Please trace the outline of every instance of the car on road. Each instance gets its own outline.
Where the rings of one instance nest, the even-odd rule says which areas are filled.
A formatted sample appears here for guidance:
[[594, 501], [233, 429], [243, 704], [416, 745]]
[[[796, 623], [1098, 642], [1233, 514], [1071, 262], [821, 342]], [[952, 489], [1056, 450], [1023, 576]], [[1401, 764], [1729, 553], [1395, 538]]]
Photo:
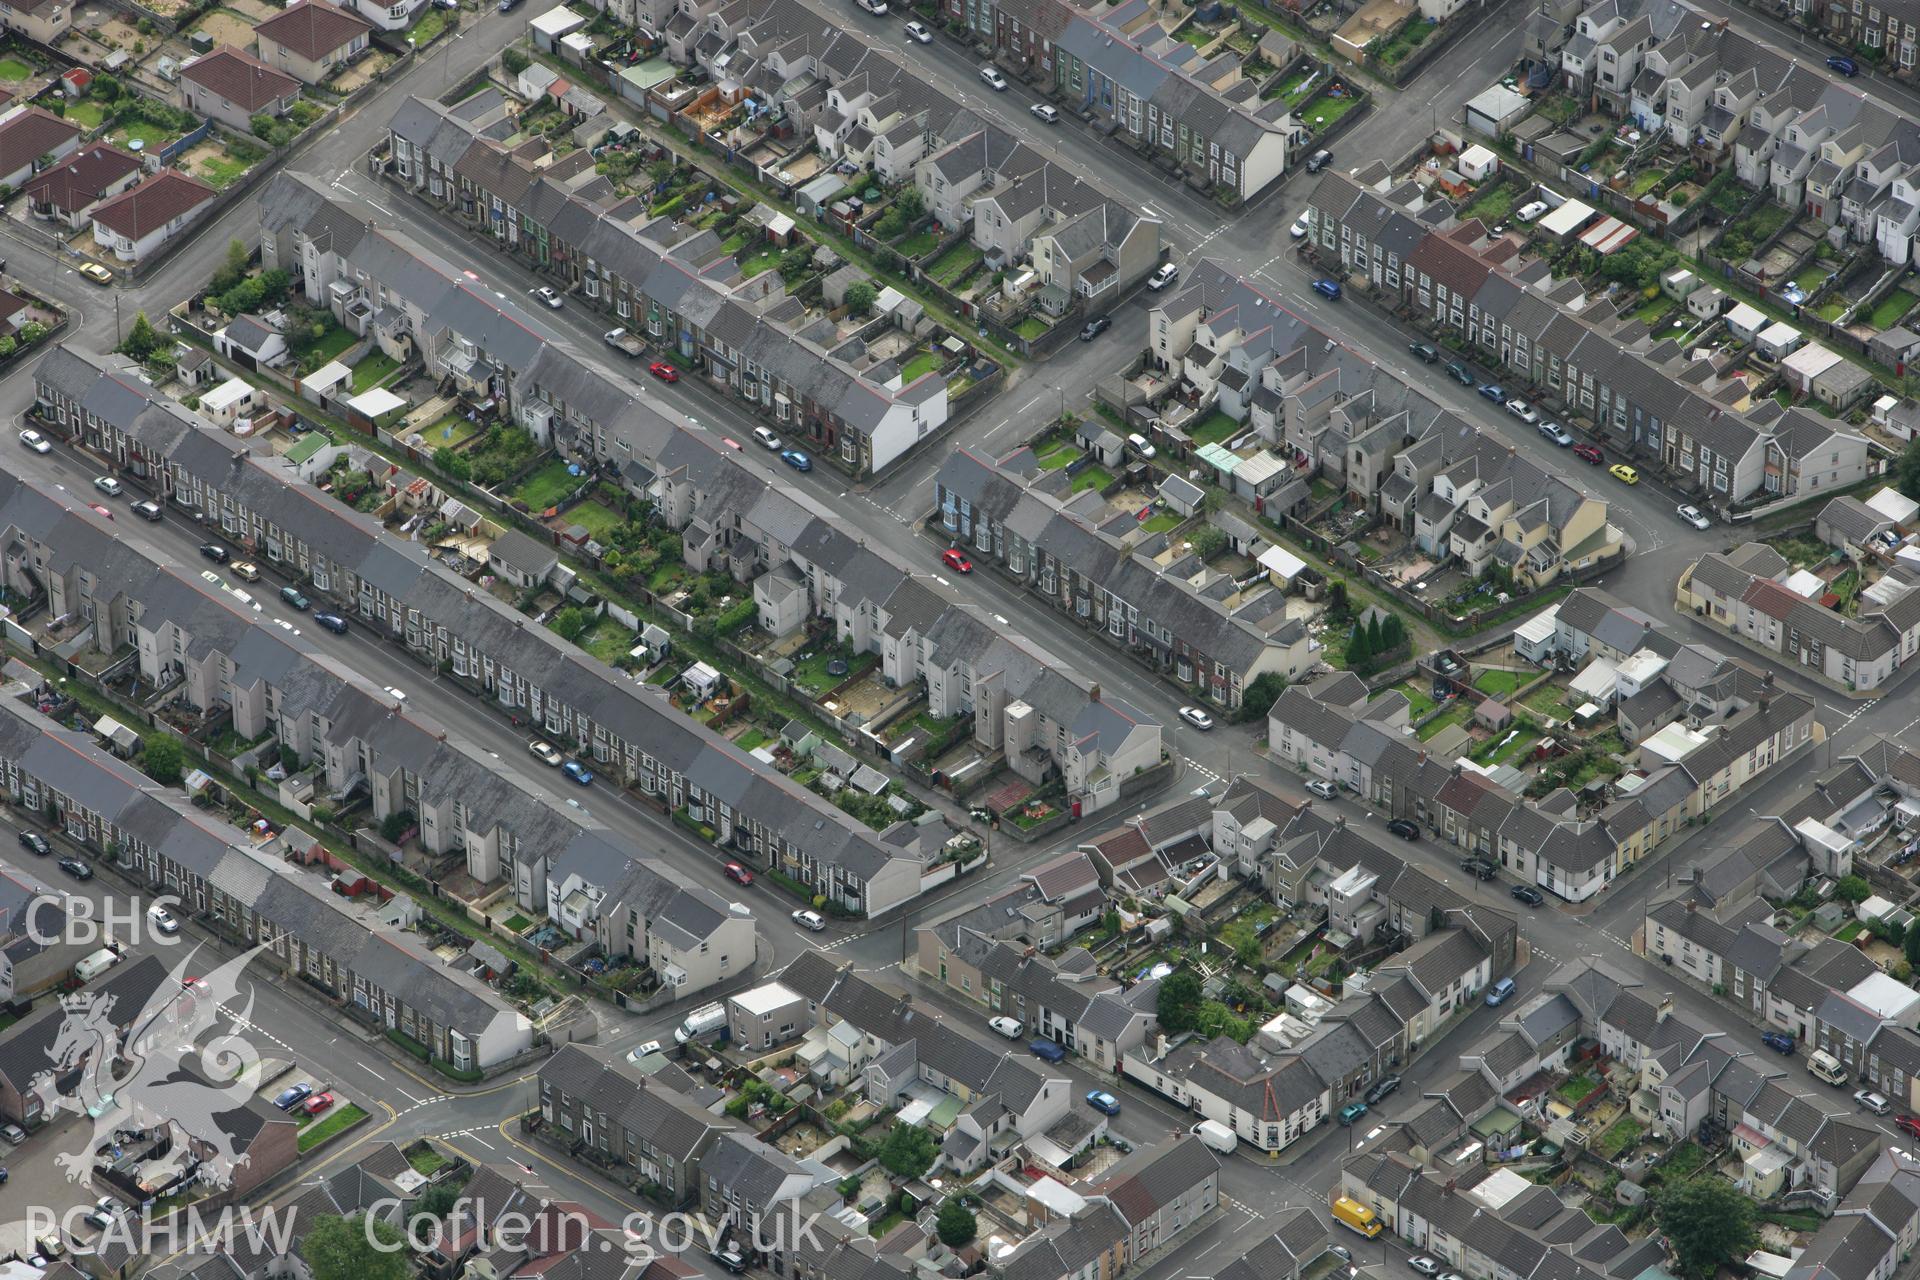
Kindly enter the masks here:
[[1895, 1118], [1894, 1123], [1899, 1129], [1913, 1137], [1920, 1138], [1920, 1120], [1911, 1115], [1903, 1115]]
[[564, 758], [561, 752], [551, 744], [543, 740], [533, 739], [528, 742], [528, 750], [533, 756], [549, 766], [557, 767], [562, 764]]
[[177, 919], [164, 904], [155, 904], [148, 909], [147, 918], [154, 929], [164, 935], [171, 936], [178, 933], [180, 927]]
[[1339, 1123], [1344, 1126], [1350, 1126], [1366, 1115], [1369, 1109], [1367, 1104], [1363, 1102], [1352, 1102], [1343, 1107], [1339, 1113]]
[[1517, 989], [1515, 982], [1510, 978], [1502, 978], [1489, 987], [1484, 1002], [1487, 1008], [1498, 1007], [1514, 995]]
[[1637, 485], [1638, 481], [1637, 469], [1623, 463], [1613, 465], [1608, 468], [1609, 474], [1626, 484]]
[[27, 429], [19, 432], [19, 440], [22, 445], [39, 454], [46, 454], [50, 452], [52, 446], [42, 434], [36, 430]]
[[1035, 1039], [1028, 1043], [1029, 1053], [1051, 1064], [1057, 1064], [1064, 1061], [1066, 1054], [1064, 1049], [1052, 1040], [1044, 1039]]
[[330, 612], [316, 612], [312, 616], [315, 623], [335, 634], [346, 634], [349, 629], [349, 624], [344, 617]]
[[1060, 117], [1056, 108], [1049, 104], [1043, 103], [1034, 103], [1029, 108], [1029, 113], [1045, 123], [1052, 124], [1057, 123]]
[[301, 1081], [282, 1090], [273, 1100], [273, 1105], [283, 1111], [287, 1111], [313, 1094], [315, 1089], [311, 1083]]
[[1337, 788], [1331, 783], [1321, 779], [1315, 779], [1309, 781], [1306, 785], [1307, 790], [1313, 795], [1323, 799], [1333, 800], [1337, 795]]
[[679, 379], [679, 374], [676, 368], [667, 362], [656, 361], [649, 364], [648, 371], [651, 375], [664, 382], [676, 384]]
[[1539, 420], [1538, 412], [1528, 403], [1524, 399], [1514, 398], [1506, 401], [1505, 408], [1508, 413], [1531, 425], [1537, 424]]
[[1707, 530], [1711, 528], [1711, 519], [1700, 509], [1690, 504], [1681, 504], [1676, 509], [1676, 513], [1680, 519], [1698, 530]]
[[1314, 292], [1331, 301], [1340, 299], [1342, 291], [1339, 283], [1328, 278], [1321, 278], [1314, 281], [1311, 286]]
[[1471, 370], [1462, 362], [1455, 361], [1448, 364], [1444, 371], [1448, 376], [1461, 385], [1470, 387], [1474, 385], [1475, 379]]
[[1287, 228], [1287, 235], [1296, 240], [1305, 240], [1309, 231], [1313, 230], [1313, 215], [1303, 208], [1299, 216], [1293, 220], [1293, 225]]
[[979, 78], [991, 88], [997, 91], [1005, 91], [1008, 86], [1008, 81], [996, 66], [988, 65], [980, 68], [978, 72]]
[[783, 443], [777, 433], [765, 426], [755, 427], [753, 434], [756, 442], [768, 450], [777, 452], [782, 449]]
[[563, 774], [576, 784], [583, 787], [590, 786], [594, 779], [594, 775], [588, 767], [576, 760], [566, 760], [561, 767]]
[[310, 608], [311, 601], [294, 586], [282, 587], [280, 594], [280, 599], [296, 611], [305, 612]]
[[1796, 1051], [1796, 1039], [1792, 1034], [1777, 1030], [1769, 1030], [1762, 1033], [1761, 1038], [1762, 1045], [1781, 1053], [1791, 1055]]
[[1582, 443], [1574, 446], [1572, 450], [1575, 456], [1592, 465], [1601, 465], [1604, 461], [1604, 454], [1598, 446], [1588, 443]]
[[18, 1146], [26, 1140], [26, 1132], [18, 1126], [11, 1124], [0, 1125], [0, 1138], [13, 1146]]
[[1118, 1115], [1121, 1109], [1119, 1100], [1113, 1095], [1105, 1091], [1096, 1089], [1088, 1092], [1085, 1096], [1085, 1101], [1095, 1109], [1109, 1116]]
[[1157, 291], [1162, 290], [1177, 281], [1180, 269], [1176, 263], [1170, 262], [1165, 262], [1152, 273], [1147, 280], [1147, 284], [1150, 290]]
[[1203, 730], [1211, 730], [1214, 726], [1214, 720], [1210, 715], [1200, 708], [1188, 705], [1180, 707], [1178, 713], [1182, 719], [1194, 727]]
[[64, 857], [59, 860], [57, 865], [66, 873], [77, 880], [85, 881], [93, 878], [93, 872], [89, 864], [83, 860], [76, 857]]
[[163, 509], [158, 503], [150, 500], [143, 500], [133, 505], [132, 510], [146, 520], [150, 522], [156, 522], [162, 519]]
[[1826, 59], [1826, 64], [1828, 68], [1847, 78], [1854, 78], [1858, 73], [1858, 64], [1851, 58], [1834, 54]]
[[1439, 357], [1438, 349], [1430, 344], [1415, 341], [1408, 344], [1408, 349], [1410, 354], [1424, 363], [1430, 364], [1438, 362]]
[[1858, 1090], [1853, 1095], [1853, 1100], [1861, 1107], [1877, 1115], [1885, 1115], [1891, 1110], [1891, 1106], [1887, 1099], [1878, 1093], [1867, 1090]]
[[932, 44], [934, 37], [930, 29], [922, 22], [915, 20], [907, 23], [904, 29], [906, 35], [911, 39], [920, 44]]
[[722, 1248], [715, 1248], [709, 1256], [728, 1273], [736, 1275], [743, 1274], [747, 1269], [747, 1259], [737, 1250]]
[[1417, 840], [1419, 836], [1419, 828], [1415, 822], [1404, 819], [1394, 819], [1385, 824], [1388, 832], [1404, 840]]
[[330, 1092], [321, 1092], [313, 1095], [300, 1104], [300, 1109], [305, 1115], [312, 1116], [318, 1115], [332, 1107], [336, 1100], [335, 1095]]
[[1562, 425], [1549, 421], [1539, 423], [1537, 429], [1540, 435], [1560, 447], [1568, 447], [1574, 443], [1574, 438]]
[[1436, 1276], [1442, 1267], [1435, 1259], [1422, 1255], [1410, 1259], [1409, 1264], [1417, 1273], [1427, 1276]]
[[826, 926], [826, 920], [820, 914], [808, 909], [797, 909], [790, 914], [790, 919], [796, 924], [803, 928], [813, 932], [819, 932], [824, 930]]
[[42, 836], [33, 832], [21, 832], [18, 836], [18, 842], [22, 847], [39, 856], [46, 856], [52, 854], [52, 845]]
[[990, 1018], [988, 1022], [989, 1028], [999, 1035], [1010, 1040], [1019, 1039], [1023, 1032], [1025, 1026], [1020, 1020], [1003, 1015]]
[[1306, 169], [1309, 174], [1317, 173], [1333, 160], [1332, 152], [1321, 148], [1311, 155], [1306, 162]]
[[124, 491], [121, 483], [115, 478], [108, 476], [98, 476], [93, 481], [93, 487], [99, 491], [109, 496], [118, 496]]
[[1488, 881], [1497, 877], [1498, 872], [1496, 866], [1491, 862], [1484, 859], [1465, 859], [1460, 864], [1461, 870], [1471, 875], [1478, 880]]
[[969, 557], [959, 550], [954, 548], [948, 548], [941, 553], [941, 561], [948, 567], [961, 574], [970, 574], [973, 570], [973, 566]]
[[384, 689], [399, 702], [403, 705], [406, 701], [408, 695], [402, 690], [394, 686], [388, 686]]
[[89, 1225], [105, 1231], [124, 1211], [123, 1205], [117, 1198], [110, 1195], [104, 1195], [99, 1197], [83, 1216], [83, 1221]]
[[76, 270], [85, 278], [97, 284], [104, 285], [112, 285], [114, 277], [106, 267], [96, 262], [88, 261], [81, 264]]
[[1100, 315], [1089, 320], [1083, 327], [1079, 335], [1079, 339], [1084, 342], [1090, 342], [1106, 331], [1112, 324], [1111, 317], [1106, 315]]
[[257, 582], [261, 575], [258, 566], [250, 561], [242, 561], [231, 564], [231, 571], [236, 577], [249, 582]]
[[1535, 886], [1524, 884], [1514, 884], [1509, 892], [1511, 897], [1527, 905], [1537, 907], [1543, 905], [1545, 898], [1544, 894]]
[[856, 4], [864, 11], [874, 16], [885, 16], [889, 10], [885, 0], [855, 0]]
[[1478, 386], [1478, 394], [1498, 404], [1506, 402], [1506, 398], [1503, 387], [1496, 383], [1489, 383]]
[[532, 291], [536, 297], [551, 309], [560, 309], [563, 305], [563, 299], [560, 293], [550, 286], [540, 286]]
[[801, 472], [810, 472], [813, 465], [809, 455], [802, 451], [794, 449], [782, 450], [779, 456], [784, 463], [795, 470]]
[[222, 546], [210, 543], [199, 546], [199, 553], [204, 557], [216, 563], [226, 564], [230, 557], [228, 550]]
[[726, 878], [744, 887], [752, 885], [754, 881], [753, 873], [737, 862], [727, 862], [722, 869]]
[[1387, 1076], [1376, 1082], [1363, 1097], [1368, 1106], [1376, 1105], [1383, 1099], [1395, 1091], [1402, 1083], [1402, 1077], [1396, 1074]]

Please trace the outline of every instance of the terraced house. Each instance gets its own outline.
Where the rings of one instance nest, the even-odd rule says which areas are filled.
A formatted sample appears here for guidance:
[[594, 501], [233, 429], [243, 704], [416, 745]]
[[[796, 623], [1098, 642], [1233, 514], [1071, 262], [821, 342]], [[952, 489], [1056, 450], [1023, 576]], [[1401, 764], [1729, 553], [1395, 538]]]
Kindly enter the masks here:
[[[1600, 299], [1589, 299], [1577, 281], [1554, 278], [1545, 260], [1531, 255], [1512, 237], [1491, 235], [1479, 221], [1427, 228], [1415, 239], [1406, 221], [1394, 217], [1400, 194], [1337, 172], [1324, 177], [1308, 202], [1314, 251], [1371, 272], [1385, 251], [1401, 302], [1439, 331], [1460, 336], [1489, 364], [1504, 370], [1509, 391], [1526, 391], [1592, 423], [1596, 431], [1644, 465], [1659, 467], [1668, 479], [1724, 508], [1845, 486], [1866, 478], [1871, 459], [1866, 438], [1817, 413], [1750, 398], [1745, 379], [1725, 376], [1711, 361], [1689, 361], [1674, 341], [1654, 342], [1643, 325]], [[1379, 243], [1369, 237], [1388, 228], [1393, 238]]]

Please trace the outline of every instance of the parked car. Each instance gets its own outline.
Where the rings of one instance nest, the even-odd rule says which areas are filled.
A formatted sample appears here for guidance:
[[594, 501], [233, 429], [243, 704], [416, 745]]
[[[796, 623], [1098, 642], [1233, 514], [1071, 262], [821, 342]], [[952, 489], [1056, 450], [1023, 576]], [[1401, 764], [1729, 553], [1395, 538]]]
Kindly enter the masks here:
[[959, 550], [954, 548], [948, 548], [941, 553], [941, 560], [946, 566], [961, 574], [967, 574], [972, 572], [973, 566], [969, 557]]
[[318, 1115], [332, 1107], [336, 1100], [335, 1095], [330, 1092], [321, 1092], [310, 1097], [300, 1104], [300, 1111], [309, 1116]]
[[242, 561], [231, 564], [231, 571], [236, 577], [249, 582], [257, 582], [261, 576], [258, 566], [250, 561]]
[[1527, 905], [1537, 907], [1544, 904], [1545, 895], [1535, 886], [1524, 884], [1515, 884], [1510, 891], [1510, 897]]
[[904, 29], [907, 36], [916, 42], [924, 45], [933, 43], [933, 34], [927, 26], [918, 20], [907, 22]]
[[656, 361], [649, 364], [648, 371], [651, 375], [664, 382], [676, 384], [679, 379], [679, 374], [676, 368], [668, 362]]
[[1386, 824], [1386, 828], [1389, 833], [1406, 840], [1417, 840], [1419, 836], [1419, 828], [1415, 822], [1404, 819], [1393, 819]]
[[990, 65], [979, 68], [978, 74], [980, 79], [995, 91], [1005, 91], [1008, 86], [1007, 80], [997, 67]]
[[52, 854], [52, 848], [49, 842], [42, 836], [33, 832], [21, 832], [18, 836], [18, 842], [22, 847], [39, 856], [46, 856]]
[[1337, 795], [1337, 789], [1332, 783], [1319, 779], [1309, 780], [1305, 787], [1313, 795], [1323, 799], [1333, 800]]
[[716, 1248], [710, 1255], [714, 1261], [730, 1274], [743, 1274], [747, 1268], [746, 1258], [734, 1249]]
[[147, 910], [147, 918], [154, 929], [164, 935], [171, 936], [178, 933], [180, 927], [177, 919], [164, 904], [154, 904]]
[[1049, 104], [1043, 103], [1034, 103], [1029, 108], [1029, 113], [1047, 124], [1056, 124], [1059, 119], [1059, 113], [1056, 108]]
[[989, 1028], [999, 1035], [1010, 1040], [1019, 1039], [1023, 1032], [1024, 1026], [1020, 1020], [1003, 1015], [990, 1018], [988, 1024]]
[[1574, 445], [1573, 452], [1575, 456], [1592, 465], [1598, 465], [1604, 462], [1604, 456], [1601, 449], [1595, 445], [1587, 443]]
[[1508, 413], [1531, 425], [1536, 424], [1539, 420], [1538, 412], [1528, 403], [1523, 399], [1515, 398], [1507, 401], [1505, 407]]
[[723, 868], [723, 874], [730, 880], [744, 887], [753, 885], [754, 880], [753, 874], [738, 862], [727, 862]]
[[1333, 160], [1332, 153], [1326, 149], [1320, 149], [1311, 155], [1306, 163], [1306, 169], [1309, 174], [1317, 173]]
[[756, 426], [753, 431], [754, 439], [763, 447], [771, 451], [777, 452], [782, 449], [783, 443], [777, 433], [767, 426]]
[[1521, 205], [1519, 209], [1513, 216], [1515, 222], [1531, 222], [1536, 218], [1547, 211], [1547, 202], [1543, 200], [1530, 200], [1525, 204]]
[[1096, 1089], [1088, 1092], [1085, 1096], [1085, 1101], [1095, 1109], [1109, 1116], [1118, 1115], [1121, 1109], [1120, 1101], [1113, 1095], [1105, 1091]]
[[1484, 1002], [1487, 1007], [1497, 1007], [1504, 1003], [1515, 994], [1516, 984], [1512, 978], [1501, 978], [1488, 988]]
[[109, 476], [98, 476], [93, 481], [93, 486], [99, 491], [109, 496], [119, 496], [123, 491], [123, 487], [117, 479]]
[[1550, 421], [1541, 423], [1537, 429], [1540, 435], [1560, 447], [1570, 447], [1574, 442], [1574, 437], [1559, 424]]
[[1417, 1273], [1427, 1276], [1435, 1276], [1440, 1270], [1440, 1265], [1435, 1259], [1422, 1255], [1410, 1259], [1409, 1264]]
[[1106, 331], [1112, 324], [1111, 317], [1107, 315], [1099, 315], [1086, 322], [1079, 334], [1079, 339], [1084, 342], [1090, 342]]
[[159, 522], [163, 516], [163, 509], [160, 504], [151, 500], [143, 500], [133, 505], [132, 510], [144, 519], [150, 522]]
[[813, 932], [823, 931], [826, 927], [826, 921], [820, 914], [808, 909], [797, 909], [790, 914], [790, 919], [799, 926]]
[[1369, 1089], [1364, 1098], [1365, 1102], [1370, 1106], [1376, 1105], [1383, 1099], [1395, 1091], [1402, 1083], [1402, 1077], [1396, 1074], [1385, 1077], [1378, 1081]]
[[1698, 530], [1704, 531], [1711, 528], [1711, 519], [1700, 509], [1690, 504], [1681, 504], [1676, 509], [1676, 513], [1682, 520]]
[[200, 546], [199, 551], [202, 556], [216, 563], [226, 564], [229, 559], [229, 552], [221, 545], [208, 543]]
[[1141, 433], [1133, 433], [1128, 436], [1127, 443], [1142, 459], [1152, 460], [1156, 455], [1156, 449]]
[[590, 786], [594, 779], [594, 775], [589, 768], [579, 761], [575, 760], [566, 760], [561, 767], [563, 774], [576, 784], [583, 787]]
[[1911, 1115], [1903, 1115], [1895, 1118], [1894, 1123], [1899, 1129], [1913, 1137], [1920, 1138], [1920, 1120]]
[[77, 880], [86, 881], [93, 877], [93, 872], [89, 864], [83, 860], [76, 857], [64, 857], [59, 860], [57, 865], [66, 873]]
[[1203, 730], [1211, 730], [1215, 723], [1212, 717], [1202, 709], [1194, 706], [1181, 706], [1178, 713], [1182, 719], [1194, 727]]
[[1826, 59], [1826, 64], [1828, 68], [1847, 78], [1855, 77], [1858, 73], [1858, 64], [1851, 58], [1834, 54]]
[[1478, 394], [1498, 404], [1504, 403], [1506, 399], [1503, 387], [1496, 383], [1489, 383], [1478, 386]]
[[1293, 220], [1293, 225], [1287, 228], [1287, 234], [1296, 240], [1305, 240], [1309, 231], [1313, 230], [1313, 215], [1302, 208], [1299, 216]]
[[1170, 261], [1162, 263], [1148, 278], [1147, 285], [1150, 290], [1161, 291], [1178, 280], [1180, 269], [1176, 263]]
[[528, 742], [528, 750], [533, 756], [549, 766], [557, 767], [561, 765], [564, 758], [561, 752], [551, 744], [543, 740], [533, 739]]
[[784, 463], [793, 469], [800, 472], [810, 472], [812, 468], [810, 456], [803, 451], [795, 449], [782, 450], [779, 456]]
[[857, 6], [873, 16], [885, 16], [888, 11], [888, 7], [884, 0], [855, 0]]
[[1886, 1115], [1891, 1110], [1891, 1106], [1887, 1099], [1878, 1093], [1867, 1090], [1858, 1090], [1853, 1095], [1853, 1100], [1860, 1106], [1876, 1115]]
[[537, 298], [551, 309], [560, 309], [563, 305], [562, 295], [551, 286], [539, 286], [532, 291], [535, 297]]
[[1637, 485], [1638, 481], [1637, 469], [1623, 463], [1613, 465], [1608, 468], [1609, 474], [1629, 485]]
[[286, 1088], [276, 1095], [273, 1101], [275, 1107], [284, 1111], [288, 1110], [313, 1094], [314, 1088], [310, 1083], [303, 1081]]
[[311, 603], [309, 599], [296, 588], [292, 586], [282, 587], [279, 595], [284, 602], [297, 611], [304, 612], [308, 610]]
[[329, 612], [316, 612], [312, 616], [315, 623], [335, 634], [346, 634], [349, 629], [349, 625], [346, 619], [340, 615]]
[[1778, 1052], [1790, 1055], [1795, 1052], [1797, 1045], [1796, 1038], [1790, 1033], [1777, 1030], [1763, 1031], [1761, 1038], [1762, 1044]]
[[1414, 357], [1428, 364], [1436, 363], [1439, 358], [1439, 351], [1430, 344], [1417, 341], [1409, 343], [1408, 350]]
[[[116, 1220], [125, 1209], [118, 1199], [110, 1195], [103, 1195], [98, 1198], [83, 1216], [83, 1221], [88, 1225], [104, 1230]], [[34, 1257], [45, 1257], [37, 1253]], [[45, 1263], [40, 1264], [44, 1270]]]
[[103, 505], [97, 503], [93, 503], [88, 505], [91, 510], [105, 519], [111, 521], [115, 518], [112, 511]]
[[1344, 1262], [1352, 1263], [1352, 1252], [1342, 1245], [1334, 1244], [1328, 1246], [1326, 1250], [1327, 1253], [1340, 1259]]
[[1369, 1109], [1365, 1102], [1352, 1102], [1343, 1107], [1339, 1113], [1339, 1123], [1344, 1126], [1350, 1126], [1366, 1115]]
[[1312, 290], [1331, 301], [1340, 299], [1342, 290], [1340, 284], [1330, 279], [1323, 278], [1313, 281]]
[[36, 430], [27, 429], [19, 432], [19, 440], [22, 445], [39, 454], [46, 454], [50, 452], [52, 446], [42, 434]]
[[1498, 873], [1497, 867], [1491, 862], [1484, 859], [1468, 859], [1461, 862], [1461, 869], [1481, 881], [1489, 881], [1496, 878]]
[[8, 1145], [16, 1147], [27, 1140], [27, 1131], [16, 1124], [0, 1124], [0, 1138], [6, 1139]]
[[1475, 379], [1470, 369], [1462, 362], [1455, 361], [1448, 364], [1445, 369], [1445, 373], [1460, 385], [1470, 387], [1474, 385]]
[[76, 270], [84, 277], [97, 284], [104, 285], [112, 285], [114, 276], [108, 269], [99, 263], [91, 261], [85, 261]]
[[1064, 1049], [1052, 1040], [1044, 1039], [1035, 1039], [1028, 1043], [1029, 1053], [1051, 1064], [1057, 1064], [1064, 1061], [1066, 1054]]

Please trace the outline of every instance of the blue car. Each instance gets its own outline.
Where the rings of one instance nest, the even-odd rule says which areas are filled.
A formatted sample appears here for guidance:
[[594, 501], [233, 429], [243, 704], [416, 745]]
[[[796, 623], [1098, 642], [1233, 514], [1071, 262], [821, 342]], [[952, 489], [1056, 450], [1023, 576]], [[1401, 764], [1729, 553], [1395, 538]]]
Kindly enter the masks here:
[[811, 470], [812, 464], [808, 455], [802, 451], [789, 449], [781, 452], [780, 457], [788, 465], [798, 471], [806, 472]]
[[1827, 67], [1846, 77], [1851, 78], [1858, 74], [1858, 65], [1853, 59], [1843, 56], [1835, 55], [1827, 57], [1826, 62]]
[[287, 1088], [279, 1093], [273, 1100], [273, 1105], [283, 1111], [288, 1110], [308, 1097], [315, 1091], [310, 1083], [303, 1081]]
[[1028, 1049], [1031, 1054], [1049, 1063], [1056, 1064], [1064, 1061], [1066, 1054], [1063, 1048], [1052, 1040], [1036, 1039], [1029, 1042]]
[[1318, 279], [1313, 282], [1312, 289], [1317, 293], [1329, 300], [1339, 300], [1342, 291], [1339, 283], [1330, 279]]
[[1096, 1089], [1088, 1092], [1085, 1096], [1086, 1102], [1095, 1109], [1109, 1116], [1118, 1115], [1121, 1110], [1119, 1100], [1110, 1093]]
[[574, 760], [566, 760], [562, 766], [562, 771], [566, 776], [579, 785], [588, 786], [592, 783], [594, 776], [592, 772], [579, 762]]
[[1763, 1033], [1761, 1037], [1762, 1043], [1766, 1046], [1784, 1054], [1790, 1055], [1794, 1053], [1796, 1048], [1796, 1041], [1794, 1036], [1788, 1033], [1776, 1030], [1770, 1030]]
[[342, 616], [328, 612], [315, 612], [312, 617], [315, 623], [336, 634], [346, 634], [349, 628], [347, 620]]
[[1482, 396], [1498, 403], [1504, 403], [1506, 396], [1503, 388], [1497, 384], [1490, 383], [1482, 385], [1478, 388], [1478, 393]]
[[1485, 999], [1485, 1005], [1490, 1008], [1499, 1006], [1512, 997], [1516, 990], [1516, 985], [1511, 978], [1503, 978], [1494, 984], [1488, 989]]
[[1339, 1123], [1345, 1126], [1350, 1126], [1366, 1115], [1369, 1109], [1365, 1102], [1353, 1102], [1342, 1108], [1339, 1114]]

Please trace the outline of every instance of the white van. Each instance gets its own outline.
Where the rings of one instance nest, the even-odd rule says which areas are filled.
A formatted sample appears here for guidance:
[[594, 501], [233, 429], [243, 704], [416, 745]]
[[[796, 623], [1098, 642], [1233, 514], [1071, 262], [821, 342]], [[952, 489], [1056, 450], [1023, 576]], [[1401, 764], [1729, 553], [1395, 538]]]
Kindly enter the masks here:
[[1848, 1073], [1839, 1061], [1831, 1055], [1823, 1051], [1815, 1051], [1808, 1058], [1807, 1065], [1809, 1072], [1819, 1079], [1835, 1087], [1844, 1085], [1848, 1078]]
[[1237, 1138], [1233, 1130], [1218, 1122], [1211, 1120], [1203, 1120], [1191, 1127], [1191, 1133], [1200, 1138], [1203, 1143], [1214, 1151], [1224, 1154], [1233, 1154], [1237, 1147]]
[[82, 983], [90, 982], [117, 964], [122, 957], [111, 948], [103, 947], [77, 961], [74, 970], [75, 977]]
[[674, 1032], [675, 1042], [683, 1046], [693, 1040], [707, 1037], [727, 1026], [727, 1016], [724, 1006], [718, 1003], [712, 1003], [693, 1010]]

